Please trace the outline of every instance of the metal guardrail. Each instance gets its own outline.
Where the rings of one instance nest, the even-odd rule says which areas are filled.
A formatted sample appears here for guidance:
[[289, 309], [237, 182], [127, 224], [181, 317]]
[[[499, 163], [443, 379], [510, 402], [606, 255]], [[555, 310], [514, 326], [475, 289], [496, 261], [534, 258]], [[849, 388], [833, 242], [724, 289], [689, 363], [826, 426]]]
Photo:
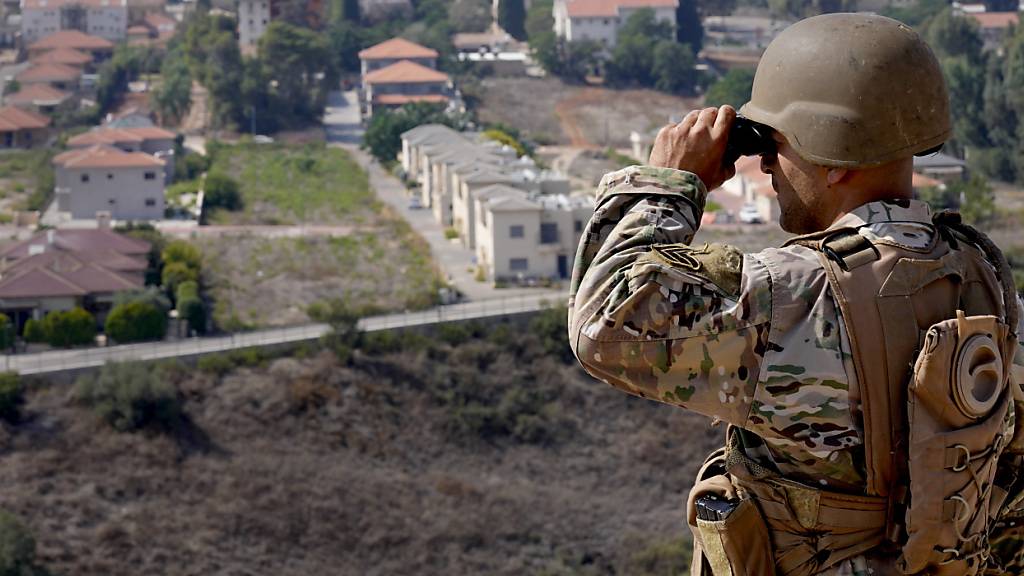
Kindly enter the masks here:
[[[315, 340], [327, 333], [330, 327], [324, 323], [295, 326], [239, 333], [223, 336], [201, 337], [171, 341], [47, 351], [36, 353], [3, 356], [3, 369], [26, 375], [52, 373], [100, 366], [110, 361], [153, 360], [193, 356], [257, 347], [282, 345]], [[441, 306], [429, 310], [369, 317], [360, 320], [359, 326], [365, 333], [535, 312], [551, 306], [565, 304], [568, 295], [560, 292], [548, 292]]]

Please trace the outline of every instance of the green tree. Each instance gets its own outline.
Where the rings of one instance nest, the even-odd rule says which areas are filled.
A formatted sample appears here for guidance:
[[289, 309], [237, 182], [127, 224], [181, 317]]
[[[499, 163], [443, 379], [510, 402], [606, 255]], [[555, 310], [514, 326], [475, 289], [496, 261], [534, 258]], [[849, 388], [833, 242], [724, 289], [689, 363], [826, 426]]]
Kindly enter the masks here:
[[693, 93], [697, 80], [694, 55], [689, 46], [670, 41], [661, 41], [655, 45], [652, 73], [655, 79], [655, 88], [662, 91], [672, 93]]
[[972, 64], [980, 64], [983, 44], [978, 23], [974, 19], [954, 15], [951, 8], [946, 8], [929, 19], [924, 25], [923, 34], [925, 39], [940, 59], [952, 57], [964, 57]]
[[176, 294], [177, 309], [179, 318], [187, 321], [190, 328], [200, 334], [205, 332], [206, 324], [206, 310], [199, 296], [198, 286], [197, 282], [187, 281], [179, 284]]
[[401, 134], [419, 125], [433, 123], [458, 128], [459, 122], [445, 113], [443, 105], [423, 103], [417, 103], [404, 106], [394, 111], [384, 111], [374, 114], [364, 135], [364, 145], [380, 162], [387, 163], [394, 162], [401, 148]]
[[747, 102], [750, 98], [754, 75], [753, 70], [739, 69], [731, 69], [706, 91], [705, 102], [706, 106], [719, 106], [727, 104], [737, 109]]
[[361, 14], [359, 0], [331, 0], [329, 4], [329, 10], [328, 19], [331, 26], [344, 22], [354, 24], [358, 24], [361, 19]]
[[243, 206], [238, 182], [229, 176], [219, 171], [214, 171], [207, 175], [204, 187], [204, 209], [222, 209], [230, 211], [239, 211]]
[[361, 33], [361, 29], [358, 25], [348, 21], [333, 22], [327, 32], [329, 48], [336, 69], [349, 72], [356, 72], [360, 70], [360, 62], [358, 53], [364, 46]]
[[197, 247], [183, 240], [174, 240], [167, 243], [162, 252], [161, 258], [165, 265], [173, 263], [181, 263], [191, 269], [198, 271], [201, 267], [201, 252]]
[[532, 3], [526, 14], [525, 25], [525, 32], [532, 45], [532, 40], [537, 36], [548, 33], [553, 33], [553, 4], [551, 0], [537, 0]]
[[652, 9], [644, 8], [633, 13], [619, 31], [617, 42], [606, 68], [606, 78], [614, 84], [621, 85], [636, 84], [642, 86], [651, 86], [655, 85], [654, 58], [655, 48], [659, 42], [672, 42], [674, 38], [672, 27], [669, 23], [657, 19]]
[[75, 307], [71, 310], [50, 312], [42, 321], [42, 328], [47, 341], [51, 346], [69, 348], [73, 346], [89, 344], [94, 341], [97, 329], [95, 319], [90, 313], [79, 307]]
[[949, 184], [950, 193], [958, 197], [960, 212], [965, 221], [976, 226], [983, 226], [991, 221], [995, 214], [995, 206], [993, 190], [983, 176], [973, 175], [968, 181]]
[[39, 343], [46, 342], [46, 334], [41, 321], [34, 319], [28, 319], [23, 329], [23, 337], [26, 342], [35, 343]]
[[154, 305], [139, 301], [135, 301], [116, 306], [110, 311], [105, 324], [105, 333], [116, 342], [123, 343], [156, 340], [162, 340], [166, 334], [167, 324], [167, 317], [163, 310]]
[[512, 36], [518, 40], [524, 40], [527, 36], [525, 25], [526, 15], [524, 0], [500, 0], [498, 7], [498, 21], [501, 27]]
[[240, 98], [240, 89], [242, 77], [242, 58], [235, 35], [235, 24], [232, 19], [222, 16], [200, 15], [191, 20], [185, 31], [183, 46], [192, 77], [198, 80], [208, 90], [211, 119], [214, 126], [225, 128], [237, 126], [243, 118], [243, 104]]
[[908, 25], [916, 28], [933, 16], [949, 6], [949, 2], [945, 0], [917, 0], [915, 4], [897, 6], [894, 4], [889, 7], [882, 10], [883, 15], [896, 19]]
[[330, 62], [328, 42], [324, 36], [311, 31], [281, 22], [272, 22], [259, 41], [259, 58], [267, 78], [273, 87], [274, 109], [264, 113], [278, 115], [283, 126], [296, 126], [317, 120], [322, 114], [326, 97], [326, 87], [323, 80]]
[[182, 282], [193, 281], [198, 281], [199, 276], [198, 270], [190, 267], [186, 264], [182, 262], [172, 262], [165, 265], [162, 272], [162, 284], [169, 293], [173, 294]]
[[161, 83], [153, 92], [151, 98], [156, 109], [165, 123], [178, 122], [188, 113], [191, 103], [192, 76], [184, 56], [178, 51], [172, 51], [164, 60], [161, 70]]

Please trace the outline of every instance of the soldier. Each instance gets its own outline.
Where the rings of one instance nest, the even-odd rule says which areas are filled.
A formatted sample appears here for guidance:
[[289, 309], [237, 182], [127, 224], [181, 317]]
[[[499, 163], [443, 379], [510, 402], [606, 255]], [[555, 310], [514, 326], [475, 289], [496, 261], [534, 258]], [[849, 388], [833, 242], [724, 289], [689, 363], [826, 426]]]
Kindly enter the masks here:
[[799, 235], [782, 246], [747, 255], [728, 245], [692, 243], [708, 193], [735, 172], [723, 159], [736, 112], [727, 106], [696, 111], [659, 131], [647, 166], [635, 166], [605, 175], [598, 189], [596, 211], [583, 234], [572, 279], [569, 315], [569, 342], [584, 368], [598, 379], [636, 395], [690, 409], [729, 424], [726, 447], [708, 458], [687, 503], [695, 544], [693, 574], [1021, 574], [1021, 459], [1024, 427], [1013, 423], [1024, 415], [1024, 353], [1016, 353], [1020, 303], [999, 250], [952, 214], [933, 215], [927, 205], [912, 198], [912, 156], [936, 151], [950, 135], [948, 96], [936, 58], [915, 32], [897, 21], [873, 15], [831, 14], [799, 21], [773, 40], [757, 68], [751, 99], [739, 112], [772, 133], [760, 161], [778, 195], [783, 229]]

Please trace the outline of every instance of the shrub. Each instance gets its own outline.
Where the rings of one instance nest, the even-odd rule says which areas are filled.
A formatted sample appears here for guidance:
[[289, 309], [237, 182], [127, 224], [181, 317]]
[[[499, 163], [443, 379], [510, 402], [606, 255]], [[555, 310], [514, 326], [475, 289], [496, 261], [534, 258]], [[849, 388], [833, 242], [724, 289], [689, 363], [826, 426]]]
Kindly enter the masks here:
[[161, 257], [165, 265], [173, 263], [182, 263], [187, 267], [198, 272], [201, 266], [201, 253], [197, 247], [183, 240], [176, 240], [168, 243], [164, 248]]
[[23, 388], [18, 373], [14, 372], [5, 372], [0, 374], [0, 418], [12, 423], [18, 421], [20, 408], [24, 401], [23, 394]]
[[457, 239], [459, 235], [457, 230], [453, 227], [449, 227], [444, 230], [444, 235], [447, 240]]
[[197, 362], [197, 369], [203, 372], [213, 374], [219, 377], [223, 376], [232, 370], [235, 366], [233, 361], [227, 354], [216, 353], [200, 357]]
[[23, 329], [23, 337], [27, 342], [40, 343], [46, 341], [46, 336], [41, 321], [34, 319], [27, 320]]
[[155, 286], [149, 286], [143, 290], [139, 291], [117, 293], [115, 297], [113, 303], [115, 307], [121, 305], [134, 302], [141, 302], [152, 306], [160, 310], [165, 313], [171, 309], [171, 304], [165, 293]]
[[49, 313], [42, 321], [42, 329], [46, 340], [51, 346], [68, 348], [77, 345], [93, 343], [96, 333], [96, 323], [94, 317], [79, 306], [68, 311], [57, 311]]
[[154, 368], [150, 365], [139, 362], [129, 362], [119, 363], [109, 362], [97, 373], [79, 378], [75, 385], [74, 396], [77, 401], [91, 408], [100, 418], [120, 432], [133, 431], [149, 427], [154, 427], [166, 430], [172, 429], [179, 421], [181, 414], [181, 403], [175, 386], [170, 383], [166, 369], [161, 366]]
[[29, 576], [43, 573], [35, 566], [36, 554], [36, 544], [34, 538], [25, 526], [13, 515], [6, 511], [0, 510], [0, 576]]
[[164, 312], [155, 306], [146, 302], [136, 301], [115, 306], [106, 320], [105, 331], [108, 336], [118, 342], [123, 343], [163, 339], [166, 333], [167, 325], [167, 318]]
[[243, 205], [238, 182], [221, 172], [212, 172], [206, 177], [204, 188], [204, 209], [211, 209], [219, 208], [231, 211], [236, 211], [241, 209]]
[[179, 318], [183, 320], [187, 321], [189, 328], [197, 333], [202, 334], [206, 332], [206, 311], [205, 307], [200, 299], [196, 297], [189, 297], [183, 298], [179, 297], [177, 307]]
[[14, 343], [15, 336], [14, 329], [9, 318], [4, 314], [0, 313], [0, 349], [9, 349]]
[[198, 283], [195, 281], [184, 281], [179, 284], [176, 290], [175, 299], [179, 302], [184, 299], [194, 298], [198, 298]]
[[171, 293], [175, 293], [179, 285], [186, 282], [196, 282], [198, 279], [198, 268], [192, 268], [182, 262], [172, 262], [165, 265], [162, 274], [161, 278], [163, 286]]

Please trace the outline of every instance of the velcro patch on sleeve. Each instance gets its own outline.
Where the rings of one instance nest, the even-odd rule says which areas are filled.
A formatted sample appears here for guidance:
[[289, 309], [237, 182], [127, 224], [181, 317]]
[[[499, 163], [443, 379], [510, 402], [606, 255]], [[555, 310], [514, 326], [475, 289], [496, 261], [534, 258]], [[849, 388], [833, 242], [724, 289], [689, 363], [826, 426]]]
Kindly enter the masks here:
[[742, 272], [743, 253], [734, 247], [726, 245], [705, 243], [703, 246], [697, 247], [681, 244], [654, 245], [652, 255], [657, 260], [674, 269], [690, 273], [707, 280], [719, 287], [726, 295], [735, 296], [739, 294]]

